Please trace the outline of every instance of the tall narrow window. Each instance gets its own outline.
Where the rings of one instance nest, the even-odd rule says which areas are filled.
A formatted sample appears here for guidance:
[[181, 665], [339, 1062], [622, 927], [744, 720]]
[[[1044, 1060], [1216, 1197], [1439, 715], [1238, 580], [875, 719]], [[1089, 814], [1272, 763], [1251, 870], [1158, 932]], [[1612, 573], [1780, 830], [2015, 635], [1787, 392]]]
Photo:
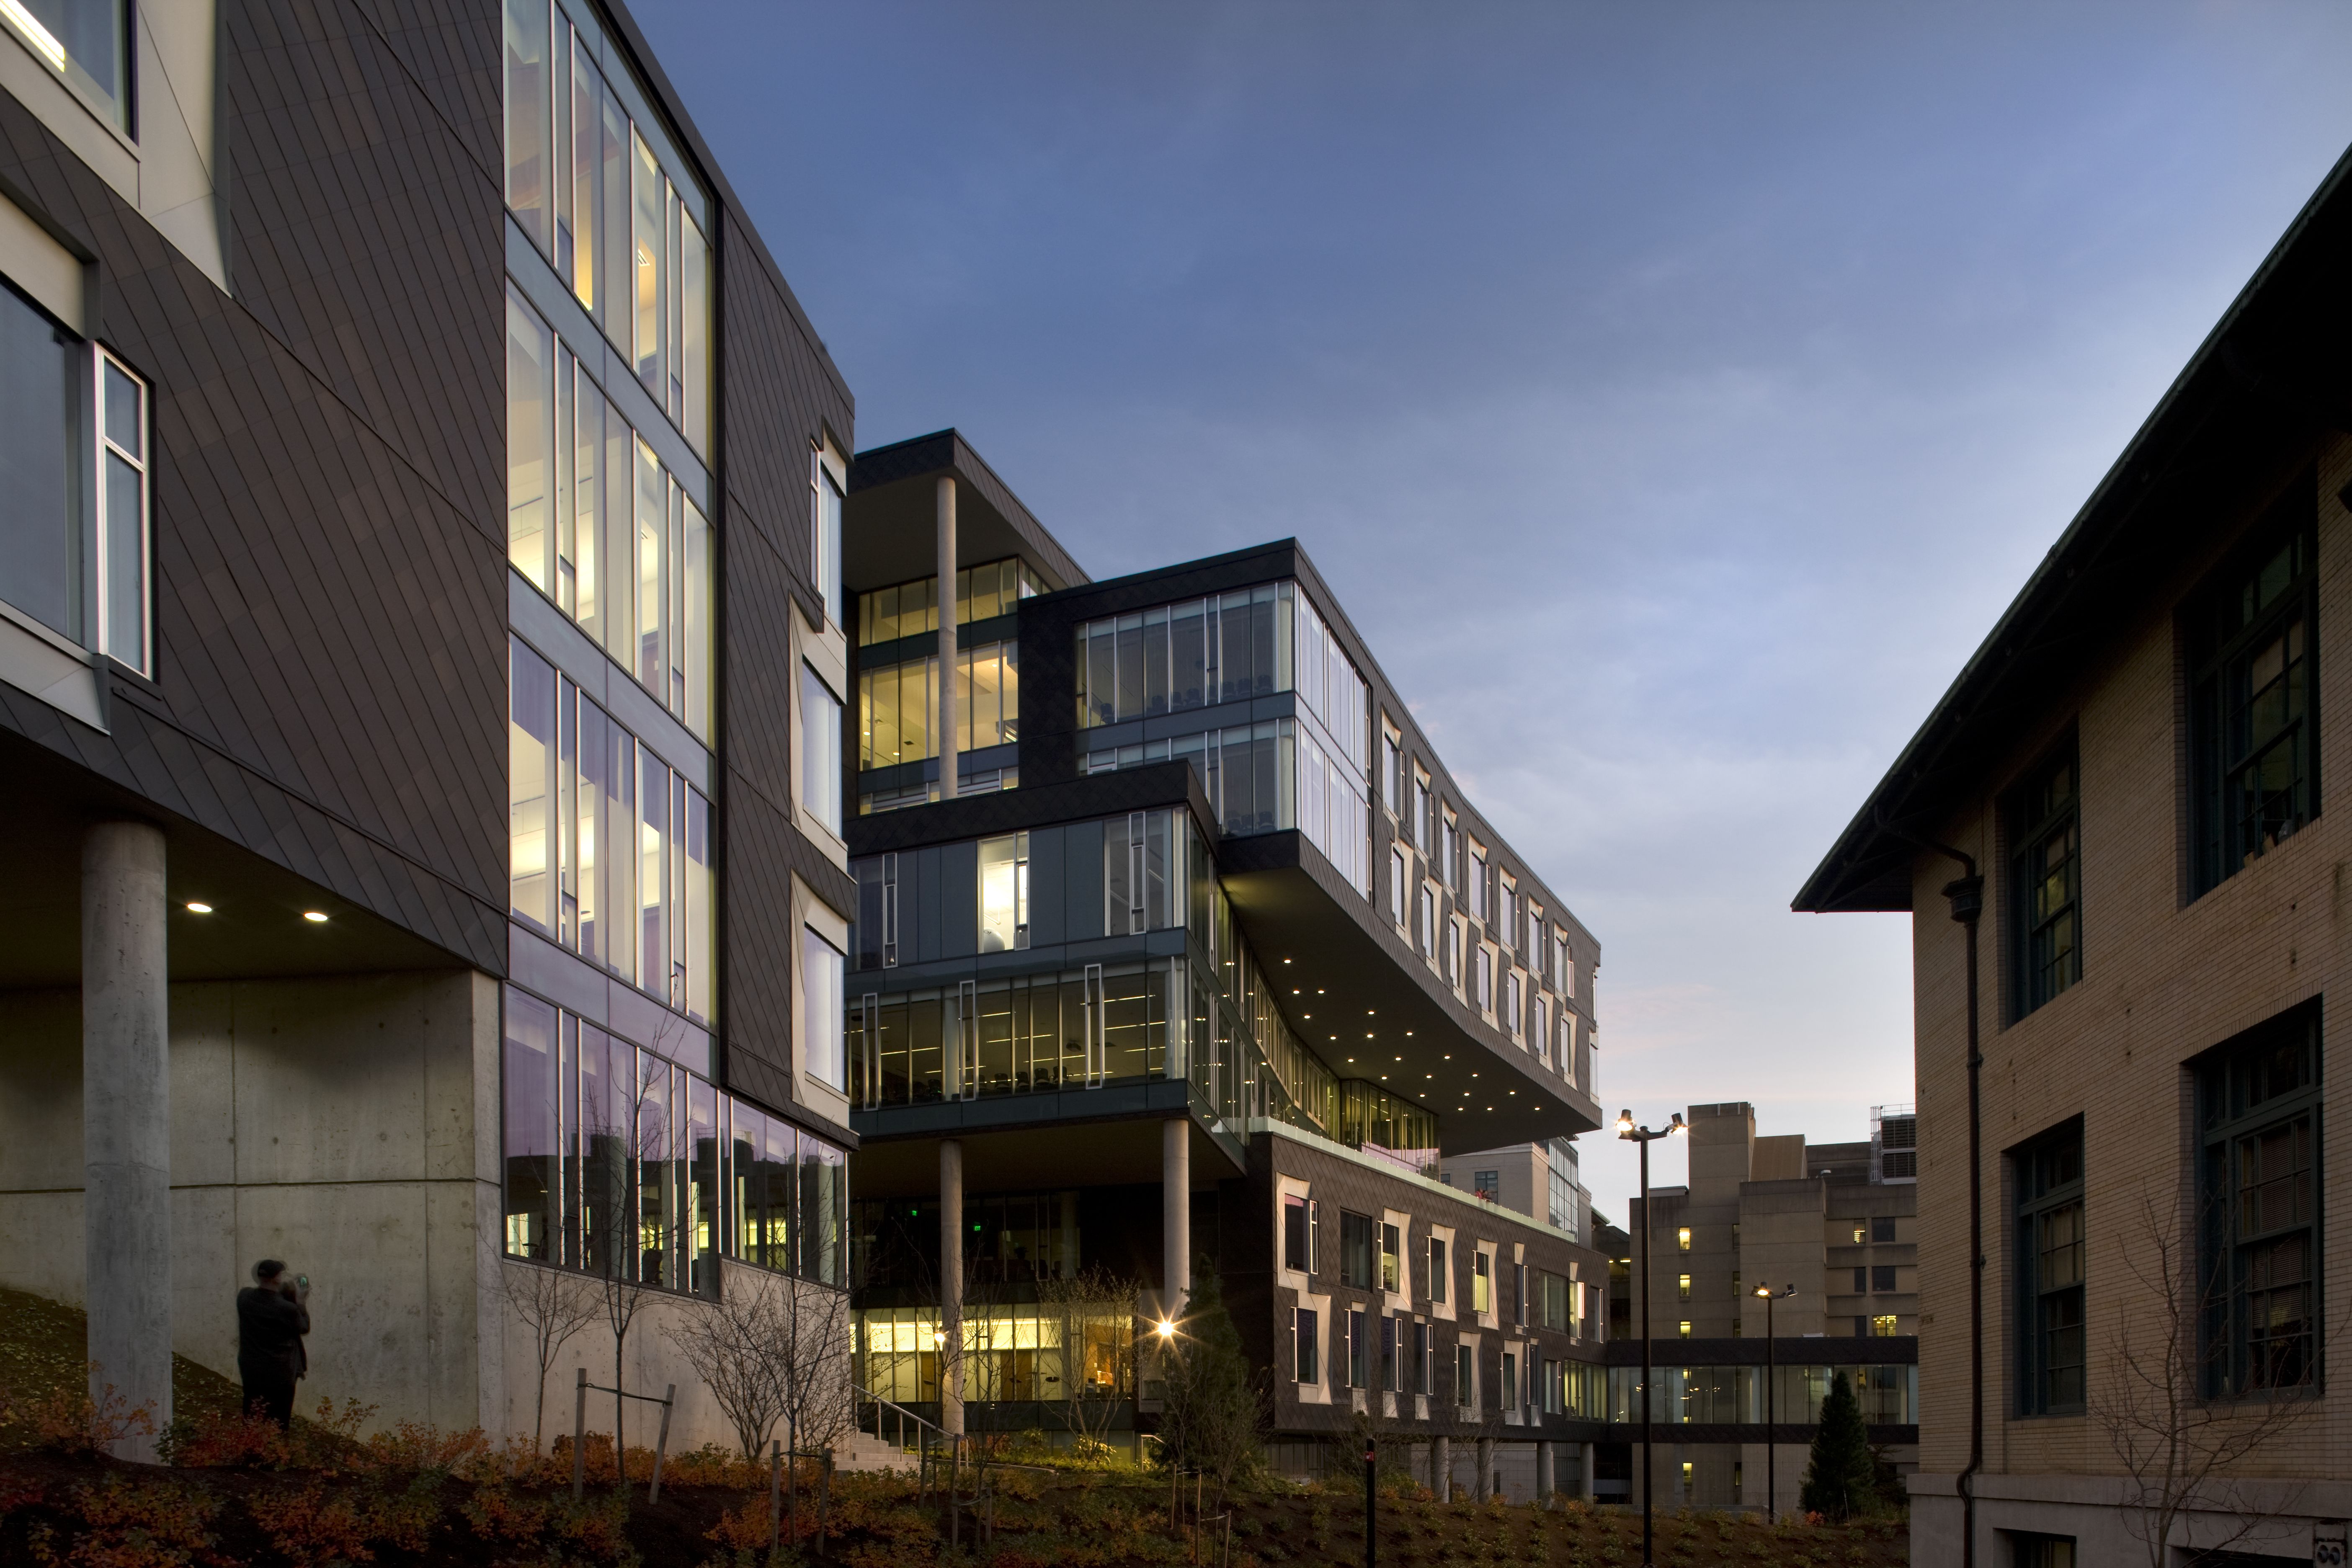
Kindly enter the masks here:
[[2317, 814], [2315, 710], [2311, 653], [2315, 597], [2313, 479], [2306, 474], [2258, 527], [2253, 544], [2201, 593], [2186, 617], [2193, 681], [2190, 713], [2196, 780], [2195, 890], [2200, 895], [2294, 834]]
[[144, 384], [102, 349], [97, 353], [102, 447], [98, 474], [100, 650], [129, 668], [144, 673], [150, 671], [149, 511], [147, 390]]
[[1320, 1357], [1318, 1312], [1310, 1309], [1296, 1309], [1293, 1330], [1293, 1377], [1299, 1384], [1312, 1384], [1319, 1382]]
[[1424, 882], [1418, 890], [1418, 930], [1417, 933], [1419, 951], [1424, 960], [1433, 956], [1435, 938], [1436, 905], [1433, 889]]
[[1286, 1195], [1283, 1201], [1283, 1268], [1303, 1273], [1310, 1271], [1310, 1245], [1307, 1199], [1294, 1195]]
[[844, 1020], [845, 955], [814, 928], [803, 927], [802, 980], [803, 1007], [803, 1060], [809, 1077], [836, 1089], [845, 1088]]
[[1391, 858], [1389, 910], [1392, 923], [1402, 930], [1406, 926], [1406, 910], [1408, 863], [1402, 849], [1392, 849]]
[[1412, 831], [1415, 846], [1424, 858], [1433, 854], [1433, 810], [1428, 773], [1415, 768], [1413, 784], [1413, 817]]
[[837, 837], [841, 832], [841, 770], [840, 760], [841, 703], [813, 667], [802, 665], [800, 724], [802, 807]]
[[1449, 1300], [1448, 1281], [1450, 1277], [1447, 1257], [1447, 1242], [1442, 1237], [1431, 1237], [1427, 1248], [1427, 1297], [1433, 1303], [1444, 1303]]
[[506, 102], [506, 204], [525, 233], [542, 251], [550, 247], [549, 178], [551, 167], [549, 142], [551, 133], [549, 68], [550, 12], [546, 0], [507, 0], [504, 23]]
[[1025, 950], [1029, 945], [1028, 899], [1028, 834], [1024, 832], [982, 840], [978, 847], [980, 898], [980, 950], [984, 952]]
[[2321, 1309], [2317, 1264], [2320, 1189], [2317, 1178], [2315, 1123], [2319, 1092], [2319, 1006], [2314, 1002], [2263, 1025], [2210, 1055], [2200, 1068], [2198, 1102], [2201, 1150], [2199, 1278], [2204, 1321], [2201, 1341], [2207, 1394], [2225, 1397], [2306, 1386], [2316, 1378], [2316, 1327]]
[[811, 554], [813, 578], [824, 600], [827, 619], [835, 626], [845, 625], [841, 558], [844, 497], [821, 452], [813, 455], [813, 503]]
[[2021, 1414], [2037, 1415], [2081, 1410], [2085, 1395], [2084, 1204], [2082, 1121], [2078, 1118], [2020, 1150], [2013, 1159], [2017, 1207], [2019, 1405]]
[[2078, 981], [2083, 972], [2079, 942], [2080, 858], [2076, 756], [2070, 740], [2060, 753], [2041, 765], [2013, 795], [2009, 805], [2017, 1016], [2030, 1013]]
[[519, 641], [510, 641], [509, 738], [510, 906], [513, 914], [544, 932], [553, 931], [555, 792], [557, 680], [552, 668]]

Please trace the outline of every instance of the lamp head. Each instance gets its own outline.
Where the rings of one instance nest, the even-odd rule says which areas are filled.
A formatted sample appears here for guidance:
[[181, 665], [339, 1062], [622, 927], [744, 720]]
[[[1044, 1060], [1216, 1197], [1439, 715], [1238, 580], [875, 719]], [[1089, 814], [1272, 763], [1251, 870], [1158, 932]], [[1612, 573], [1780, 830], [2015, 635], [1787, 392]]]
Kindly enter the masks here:
[[1751, 1292], [1754, 1296], [1765, 1299], [1770, 1299], [1773, 1293], [1769, 1285], [1759, 1285]]
[[1633, 1135], [1635, 1126], [1629, 1109], [1622, 1110], [1616, 1123], [1616, 1129], [1620, 1138], [1628, 1138]]
[[1688, 1130], [1681, 1112], [1675, 1112], [1672, 1116], [1666, 1131], [1670, 1135], [1685, 1133]]
[[1176, 1331], [1176, 1327], [1173, 1321], [1164, 1318], [1156, 1324], [1156, 1333], [1164, 1342], [1172, 1340]]

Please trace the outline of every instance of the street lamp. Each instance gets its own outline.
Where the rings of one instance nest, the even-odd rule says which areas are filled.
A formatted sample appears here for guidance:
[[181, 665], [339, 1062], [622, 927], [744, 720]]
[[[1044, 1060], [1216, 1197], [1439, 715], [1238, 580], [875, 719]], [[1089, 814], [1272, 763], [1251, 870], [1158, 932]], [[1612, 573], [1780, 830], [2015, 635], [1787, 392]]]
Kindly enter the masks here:
[[1778, 1300], [1794, 1297], [1797, 1289], [1791, 1284], [1776, 1292], [1769, 1283], [1758, 1285], [1752, 1294], [1765, 1300], [1767, 1307], [1767, 1405], [1766, 1440], [1768, 1465], [1768, 1522], [1777, 1523], [1777, 1452], [1774, 1429], [1777, 1423], [1775, 1342], [1773, 1332], [1774, 1306]]
[[1649, 1188], [1649, 1143], [1687, 1131], [1681, 1113], [1675, 1111], [1665, 1127], [1657, 1131], [1636, 1125], [1629, 1110], [1622, 1110], [1616, 1124], [1619, 1138], [1635, 1142], [1639, 1151], [1640, 1184], [1643, 1216], [1639, 1252], [1641, 1335], [1643, 1350], [1642, 1409], [1643, 1486], [1643, 1568], [1654, 1568], [1654, 1479], [1652, 1400], [1653, 1365], [1652, 1328], [1649, 1293], [1651, 1215]]

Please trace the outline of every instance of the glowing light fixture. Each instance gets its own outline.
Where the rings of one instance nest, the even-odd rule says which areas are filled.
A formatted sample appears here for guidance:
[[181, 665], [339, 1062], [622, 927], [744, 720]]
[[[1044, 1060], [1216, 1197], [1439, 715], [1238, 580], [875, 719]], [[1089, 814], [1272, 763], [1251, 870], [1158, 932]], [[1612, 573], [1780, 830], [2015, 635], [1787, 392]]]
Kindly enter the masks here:
[[305, 910], [302, 918], [307, 921], [313, 923], [326, 923], [330, 918], [325, 912], [317, 910]]
[[189, 912], [198, 914], [207, 914], [214, 912], [213, 908], [209, 903], [191, 900], [185, 904], [185, 908]]

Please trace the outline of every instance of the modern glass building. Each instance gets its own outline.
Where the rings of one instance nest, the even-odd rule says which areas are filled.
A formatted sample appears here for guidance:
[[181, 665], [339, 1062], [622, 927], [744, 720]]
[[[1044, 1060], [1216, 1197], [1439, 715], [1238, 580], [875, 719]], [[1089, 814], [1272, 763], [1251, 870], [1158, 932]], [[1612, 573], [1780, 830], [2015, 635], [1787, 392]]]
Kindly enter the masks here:
[[[530, 1300], [614, 1288], [643, 1300], [620, 1372], [632, 1389], [690, 1384], [664, 1331], [730, 1290], [837, 1301], [848, 1273], [847, 1129], [840, 1005], [854, 902], [838, 786], [853, 625], [838, 585], [854, 400], [740, 202], [620, 0], [476, 0], [468, 5], [31, 0], [0, 17], [0, 785], [11, 891], [0, 953], [1, 1283], [88, 1310], [92, 1373], [169, 1422], [173, 1353], [235, 1378], [235, 1293], [257, 1258], [282, 1258], [314, 1281], [308, 1397], [354, 1398], [394, 1420], [529, 1434], [550, 1408]], [[566, 1342], [571, 1359], [612, 1382], [615, 1347], [601, 1326]], [[674, 1443], [729, 1437], [709, 1402], [686, 1405]]]
[[[1364, 1410], [1467, 1486], [1485, 1469], [1508, 1490], [1579, 1487], [1601, 1420], [1605, 1262], [1581, 1235], [1437, 1179], [1442, 1154], [1561, 1138], [1596, 1127], [1592, 990], [1599, 943], [1458, 789], [1305, 551], [1293, 541], [1097, 583], [953, 431], [860, 454], [850, 468], [844, 549], [860, 705], [843, 769], [856, 916], [845, 968], [844, 1079], [854, 1128], [852, 1237], [863, 1389], [944, 1423], [1129, 1436], [1157, 1413], [1152, 1357], [1115, 1342], [1131, 1319], [1113, 1284], [1180, 1318], [1188, 1289], [1213, 1270], [1255, 1358], [1275, 1371], [1276, 1458], [1305, 1472]], [[942, 628], [938, 584], [953, 574], [957, 617]]]

